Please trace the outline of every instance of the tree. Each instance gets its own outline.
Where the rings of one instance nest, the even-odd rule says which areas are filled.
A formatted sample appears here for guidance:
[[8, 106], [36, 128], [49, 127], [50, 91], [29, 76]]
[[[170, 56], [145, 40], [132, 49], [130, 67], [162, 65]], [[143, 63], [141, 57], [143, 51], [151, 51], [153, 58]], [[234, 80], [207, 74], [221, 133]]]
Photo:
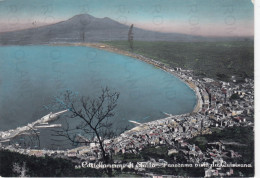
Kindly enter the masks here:
[[91, 21], [91, 18], [87, 15], [81, 15], [79, 20], [80, 20], [81, 27], [80, 28], [80, 39], [82, 39], [82, 42], [85, 42], [86, 37], [85, 34], [87, 26]]
[[129, 29], [128, 36], [128, 41], [131, 49], [133, 52], [133, 24], [132, 24]]
[[[70, 113], [69, 118], [77, 118], [81, 120], [80, 124], [74, 128], [70, 128], [68, 123], [67, 127], [62, 130], [57, 132], [59, 136], [65, 137], [73, 143], [94, 143], [98, 144], [103, 160], [105, 164], [111, 163], [112, 160], [108, 150], [105, 147], [104, 140], [112, 138], [116, 135], [116, 130], [112, 126], [111, 118], [115, 115], [115, 109], [117, 105], [117, 101], [119, 97], [119, 92], [111, 92], [107, 87], [102, 90], [101, 95], [97, 98], [91, 98], [79, 95], [68, 90], [61, 96], [55, 98], [56, 102], [64, 109], [69, 109], [71, 114]], [[107, 173], [110, 175], [112, 170], [110, 168]], [[78, 135], [85, 140], [80, 139], [76, 139]], [[79, 135], [79, 130], [82, 135]]]

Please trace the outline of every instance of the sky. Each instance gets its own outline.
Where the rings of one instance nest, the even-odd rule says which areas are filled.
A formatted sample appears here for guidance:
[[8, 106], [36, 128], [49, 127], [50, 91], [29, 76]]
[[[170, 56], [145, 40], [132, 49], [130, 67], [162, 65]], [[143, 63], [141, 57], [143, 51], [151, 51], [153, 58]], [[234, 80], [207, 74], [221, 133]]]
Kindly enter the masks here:
[[254, 36], [254, 7], [251, 0], [0, 0], [0, 32], [5, 31], [11, 31], [20, 29], [31, 28], [44, 25], [51, 24], [66, 20], [74, 16], [74, 15], [87, 13], [98, 18], [108, 17], [127, 25], [133, 24], [137, 27], [150, 30], [164, 32], [169, 32], [208, 36]]

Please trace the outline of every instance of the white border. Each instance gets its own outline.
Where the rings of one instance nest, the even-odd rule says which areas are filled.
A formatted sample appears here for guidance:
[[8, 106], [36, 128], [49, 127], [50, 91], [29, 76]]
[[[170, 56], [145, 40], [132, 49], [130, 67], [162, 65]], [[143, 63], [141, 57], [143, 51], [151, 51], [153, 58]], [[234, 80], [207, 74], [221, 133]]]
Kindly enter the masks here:
[[255, 75], [255, 79], [254, 77], [255, 85], [255, 177], [260, 177], [259, 161], [260, 159], [259, 155], [260, 144], [258, 140], [260, 132], [258, 131], [259, 127], [260, 121], [258, 117], [260, 116], [260, 104], [259, 106], [260, 98], [260, 92], [259, 94], [260, 86], [260, 47], [260, 25], [259, 21], [260, 17], [260, 3], [259, 1], [255, 1], [255, 45], [255, 59], [254, 57], [255, 65], [255, 71], [254, 69]]

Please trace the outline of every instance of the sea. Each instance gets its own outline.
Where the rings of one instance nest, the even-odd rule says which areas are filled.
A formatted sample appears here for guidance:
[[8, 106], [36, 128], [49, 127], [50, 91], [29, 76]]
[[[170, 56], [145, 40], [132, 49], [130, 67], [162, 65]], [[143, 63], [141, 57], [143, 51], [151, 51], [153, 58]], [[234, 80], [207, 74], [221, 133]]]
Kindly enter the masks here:
[[[165, 117], [164, 112], [175, 115], [187, 113], [191, 112], [196, 104], [196, 96], [193, 90], [188, 87], [183, 81], [171, 74], [152, 65], [131, 57], [94, 48], [79, 46], [50, 46], [41, 45], [37, 46], [12, 46], [0, 47], [0, 130], [3, 131], [26, 125], [41, 118], [48, 113], [59, 111], [52, 106], [53, 99], [68, 90], [77, 93], [78, 95], [93, 98], [97, 97], [101, 92], [102, 88], [108, 87], [111, 91], [115, 91], [120, 93], [113, 122], [113, 127], [118, 128], [132, 127], [136, 126], [128, 121], [131, 120], [143, 123], [163, 118]], [[49, 129], [39, 129], [43, 136], [41, 143], [46, 147], [50, 146], [55, 147], [51, 140], [51, 133], [47, 137], [44, 131]], [[63, 123], [61, 116], [55, 123]], [[77, 121], [75, 118], [68, 121], [72, 123]]]

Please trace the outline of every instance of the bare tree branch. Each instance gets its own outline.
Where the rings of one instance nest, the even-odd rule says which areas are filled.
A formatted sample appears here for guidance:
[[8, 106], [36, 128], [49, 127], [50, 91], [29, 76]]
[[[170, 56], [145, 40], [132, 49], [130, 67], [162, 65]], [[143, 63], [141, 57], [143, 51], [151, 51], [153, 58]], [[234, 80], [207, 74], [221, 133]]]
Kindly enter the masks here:
[[69, 109], [71, 114], [69, 118], [73, 118], [81, 120], [80, 124], [73, 128], [69, 128], [69, 123], [65, 119], [66, 125], [61, 131], [56, 132], [56, 136], [64, 137], [71, 141], [74, 144], [78, 144], [97, 143], [102, 154], [102, 158], [105, 163], [110, 163], [111, 161], [109, 154], [109, 150], [106, 150], [105, 147], [104, 140], [112, 138], [116, 136], [117, 129], [112, 129], [112, 125], [111, 119], [115, 114], [115, 110], [119, 96], [119, 92], [111, 92], [108, 87], [102, 89], [100, 96], [96, 98], [91, 98], [83, 96], [79, 96], [68, 90], [60, 97], [55, 98], [57, 104], [59, 104], [59, 107]]

